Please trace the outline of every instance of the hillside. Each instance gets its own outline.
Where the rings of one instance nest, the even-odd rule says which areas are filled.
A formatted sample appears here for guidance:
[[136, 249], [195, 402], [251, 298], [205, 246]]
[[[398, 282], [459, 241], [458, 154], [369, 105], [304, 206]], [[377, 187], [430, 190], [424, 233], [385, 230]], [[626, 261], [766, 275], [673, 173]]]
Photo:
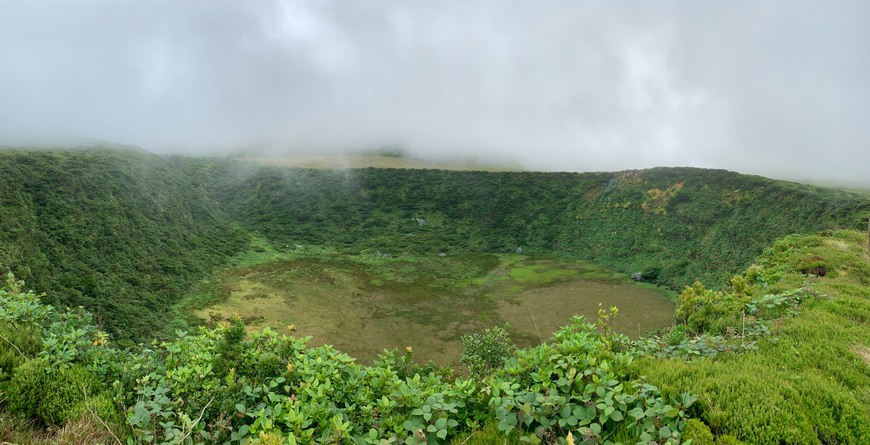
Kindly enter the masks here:
[[[866, 229], [862, 232], [838, 231], [786, 236], [766, 248], [734, 288], [750, 285], [741, 292], [763, 297], [757, 302], [736, 306], [742, 315], [731, 310], [732, 331], [751, 330], [750, 325], [764, 311], [777, 305], [784, 306], [762, 332], [773, 337], [768, 341], [751, 342], [742, 354], [723, 354], [715, 359], [703, 360], [711, 354], [691, 341], [680, 342], [678, 329], [660, 340], [671, 344], [674, 349], [685, 348], [694, 355], [666, 358], [659, 354], [643, 359], [640, 372], [667, 394], [676, 395], [689, 391], [700, 396], [694, 412], [717, 435], [731, 435], [750, 443], [767, 444], [868, 443], [870, 439], [870, 323], [870, 260]], [[698, 318], [718, 319], [728, 318], [726, 307], [740, 297], [736, 290], [732, 295], [718, 293], [716, 301], [709, 300], [696, 306]], [[681, 303], [694, 304], [681, 297]]]
[[167, 329], [167, 309], [191, 284], [242, 247], [246, 240], [245, 236], [204, 192], [162, 158], [144, 152], [94, 149], [58, 151], [28, 151], [4, 149], [0, 153], [0, 268], [10, 270], [45, 294], [45, 302], [72, 307], [83, 306], [95, 314], [116, 339], [144, 340]]
[[434, 255], [443, 252], [499, 252], [562, 253], [599, 263], [625, 273], [645, 272], [646, 279], [677, 289], [697, 279], [713, 284], [724, 284], [727, 278], [743, 268], [772, 241], [785, 235], [842, 227], [861, 229], [870, 211], [870, 196], [718, 170], [690, 168], [661, 168], [611, 173], [470, 172], [396, 169], [318, 170], [255, 167], [250, 164], [175, 158], [174, 163], [200, 182], [227, 211], [248, 229], [261, 232], [276, 245], [292, 248], [296, 245], [330, 245], [348, 253], [369, 252]]
[[862, 228], [870, 209], [870, 198], [865, 195], [720, 171], [689, 168], [665, 168], [614, 173], [547, 173], [382, 169], [326, 170], [261, 167], [239, 162], [189, 158], [164, 159], [141, 151], [96, 149], [57, 151], [27, 151], [7, 149], [0, 151], [0, 264], [35, 286], [49, 303], [89, 308], [116, 338], [140, 340], [168, 328], [164, 309], [230, 255], [247, 247], [246, 230], [263, 233], [274, 245], [290, 251], [300, 244], [332, 246], [343, 252], [435, 255], [441, 252], [523, 252], [566, 255], [589, 260], [625, 273], [644, 271], [646, 279], [677, 289], [697, 279], [720, 286], [779, 236], [839, 227]]

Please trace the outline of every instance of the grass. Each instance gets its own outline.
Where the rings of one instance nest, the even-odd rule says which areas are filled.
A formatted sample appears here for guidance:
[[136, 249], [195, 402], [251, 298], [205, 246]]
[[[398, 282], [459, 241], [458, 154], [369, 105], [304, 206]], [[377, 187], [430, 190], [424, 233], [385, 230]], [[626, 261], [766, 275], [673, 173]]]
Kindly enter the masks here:
[[47, 431], [43, 428], [6, 411], [1, 411], [0, 416], [0, 443], [5, 444], [30, 445], [54, 444], [75, 445], [81, 445], [114, 444], [119, 443], [114, 434], [98, 419], [90, 415], [85, 415], [80, 418], [70, 422], [61, 428], [55, 428]]
[[633, 336], [669, 325], [672, 319], [673, 305], [660, 291], [637, 286], [591, 264], [571, 260], [520, 255], [470, 254], [439, 256], [388, 257], [383, 255], [344, 256], [309, 247], [278, 251], [261, 238], [255, 237], [250, 251], [233, 258], [232, 265], [199, 285], [176, 309], [192, 321], [216, 323], [238, 316], [253, 330], [268, 327], [280, 332], [295, 330], [297, 335], [312, 336], [311, 345], [328, 344], [368, 363], [384, 350], [413, 346], [416, 360], [431, 360], [444, 365], [458, 365], [463, 335], [508, 322], [512, 325], [512, 335], [519, 345], [537, 344], [578, 313], [594, 319], [600, 304], [620, 306], [620, 316], [614, 328]]
[[[870, 344], [870, 262], [866, 252], [866, 235], [856, 232], [845, 231], [816, 235], [789, 236], [778, 242], [758, 259], [769, 282], [769, 292], [806, 285], [821, 296], [802, 305], [798, 318], [784, 319], [776, 328], [776, 340], [762, 342], [758, 351], [741, 355], [726, 355], [716, 360], [702, 360], [689, 363], [678, 360], [643, 360], [641, 366], [650, 381], [672, 396], [687, 390], [700, 396], [696, 414], [718, 435], [730, 434], [748, 443], [869, 443], [870, 432], [870, 367], [863, 352]], [[821, 261], [827, 271], [823, 276], [814, 276], [801, 272], [811, 258], [814, 265]]]
[[527, 264], [522, 263], [510, 269], [510, 278], [519, 283], [547, 284], [560, 279], [579, 275], [579, 271], [553, 268], [548, 264]]

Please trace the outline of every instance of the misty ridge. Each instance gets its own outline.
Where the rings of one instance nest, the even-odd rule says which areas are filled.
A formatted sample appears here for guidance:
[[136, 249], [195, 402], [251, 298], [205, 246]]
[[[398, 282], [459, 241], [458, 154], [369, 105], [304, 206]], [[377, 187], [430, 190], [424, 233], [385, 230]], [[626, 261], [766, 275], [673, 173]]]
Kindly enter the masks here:
[[719, 168], [777, 178], [840, 185], [867, 185], [861, 164], [870, 130], [861, 119], [870, 100], [867, 16], [869, 6], [855, 2], [833, 4], [780, 2], [733, 5], [727, 2], [593, 5], [551, 0], [541, 7], [484, 1], [471, 3], [448, 1], [435, 5], [387, 2], [352, 5], [288, 1], [203, 3], [153, 2], [12, 2], [0, 4], [0, 49], [6, 69], [0, 74], [0, 142], [10, 146], [76, 144], [91, 138], [137, 145], [159, 154], [225, 155], [341, 154], [385, 146], [402, 147], [408, 157], [441, 163], [463, 163], [470, 158], [481, 164], [542, 171], [616, 171], [664, 166]]

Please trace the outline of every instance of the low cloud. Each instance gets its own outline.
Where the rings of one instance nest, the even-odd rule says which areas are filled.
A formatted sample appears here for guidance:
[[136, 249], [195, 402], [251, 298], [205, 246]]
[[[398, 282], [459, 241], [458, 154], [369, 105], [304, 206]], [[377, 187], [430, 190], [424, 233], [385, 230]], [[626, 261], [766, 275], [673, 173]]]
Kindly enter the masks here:
[[413, 154], [434, 159], [473, 157], [492, 162], [516, 162], [533, 169], [588, 171], [683, 165], [722, 168], [776, 177], [850, 182], [864, 180], [870, 128], [865, 118], [870, 97], [870, 3], [842, 1], [800, 5], [794, 2], [659, 2], [648, 4], [606, 2], [386, 1], [366, 2], [312, 1], [234, 1], [0, 2], [0, 135], [9, 139], [51, 135], [77, 135], [134, 144], [159, 152], [210, 153], [241, 149], [341, 151], [386, 144], [404, 146]]

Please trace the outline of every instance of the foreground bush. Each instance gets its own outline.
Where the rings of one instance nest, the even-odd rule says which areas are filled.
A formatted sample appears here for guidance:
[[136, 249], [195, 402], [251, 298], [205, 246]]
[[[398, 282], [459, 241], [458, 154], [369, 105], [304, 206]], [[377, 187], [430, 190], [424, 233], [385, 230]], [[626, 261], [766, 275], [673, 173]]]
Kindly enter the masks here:
[[91, 398], [98, 397], [100, 390], [100, 383], [96, 376], [81, 366], [76, 366], [54, 370], [46, 359], [34, 359], [27, 362], [17, 369], [7, 388], [9, 410], [37, 420], [47, 425], [62, 425], [83, 415], [86, 411], [86, 402]]
[[17, 281], [0, 313], [12, 318], [27, 318], [41, 330], [41, 352], [16, 368], [8, 387], [8, 410], [46, 424], [64, 426], [89, 417], [107, 425], [118, 423], [118, 406], [125, 407], [127, 429], [120, 428], [132, 443], [443, 443], [460, 432], [495, 422], [503, 435], [514, 432], [528, 442], [564, 442], [565, 433], [575, 431], [592, 442], [618, 436], [643, 441], [677, 441], [685, 417], [684, 406], [666, 404], [656, 388], [635, 379], [630, 352], [613, 350], [618, 343], [597, 332], [594, 326], [579, 319], [556, 334], [549, 343], [514, 353], [508, 338], [493, 329], [476, 353], [498, 355], [475, 380], [453, 376], [452, 371], [413, 363], [410, 348], [405, 354], [387, 350], [373, 366], [365, 366], [328, 346], [308, 347], [306, 338], [278, 335], [268, 329], [248, 335], [241, 321], [191, 334], [180, 332], [173, 341], [155, 342], [136, 351], [114, 350], [86, 312], [59, 312], [41, 305], [34, 294], [22, 291]]
[[411, 367], [394, 353], [386, 353], [374, 366], [364, 366], [329, 347], [306, 347], [306, 339], [281, 336], [267, 330], [246, 337], [239, 335], [241, 324], [202, 331], [197, 335], [181, 335], [176, 341], [156, 345], [132, 361], [127, 379], [137, 397], [128, 417], [138, 439], [147, 443], [162, 437], [170, 442], [197, 441], [273, 441], [279, 438], [290, 443], [442, 443], [461, 431], [495, 421], [503, 434], [517, 430], [519, 436], [532, 443], [562, 441], [568, 431], [578, 431], [591, 440], [605, 440], [615, 434], [641, 441], [677, 441], [684, 421], [685, 406], [666, 403], [653, 386], [633, 380], [632, 359], [628, 352], [616, 353], [593, 325], [579, 319], [555, 335], [550, 343], [518, 352], [490, 377], [472, 381], [421, 367]]
[[556, 332], [551, 341], [532, 348], [521, 350], [493, 377], [489, 405], [494, 408], [499, 430], [507, 434], [516, 429], [522, 438], [532, 443], [542, 442], [546, 443], [561, 442], [572, 430], [587, 443], [603, 443], [617, 439], [654, 443], [678, 442], [686, 417], [686, 410], [696, 399], [688, 394], [682, 394], [677, 402], [672, 404], [661, 397], [658, 388], [634, 378], [633, 355], [628, 351], [616, 351], [612, 346], [617, 343], [598, 332], [594, 325], [585, 322], [582, 317], [575, 317], [572, 323]]

